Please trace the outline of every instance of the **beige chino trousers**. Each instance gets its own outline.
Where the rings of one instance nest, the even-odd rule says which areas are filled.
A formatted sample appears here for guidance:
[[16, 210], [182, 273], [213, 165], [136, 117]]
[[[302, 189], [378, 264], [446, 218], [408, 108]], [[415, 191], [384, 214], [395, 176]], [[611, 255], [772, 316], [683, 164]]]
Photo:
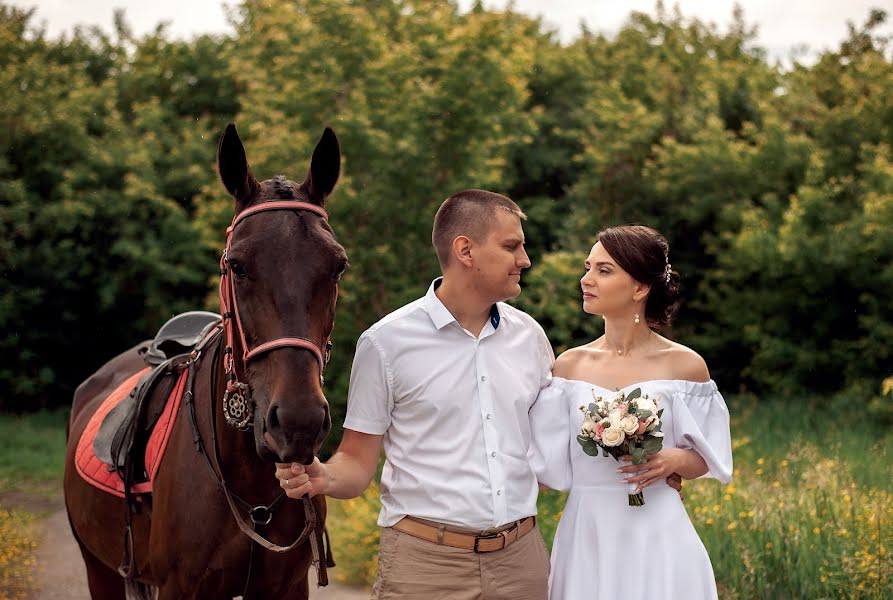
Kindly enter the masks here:
[[382, 528], [379, 551], [379, 569], [372, 593], [373, 600], [546, 600], [548, 595], [549, 553], [537, 527], [502, 550], [485, 553], [439, 545], [389, 528]]

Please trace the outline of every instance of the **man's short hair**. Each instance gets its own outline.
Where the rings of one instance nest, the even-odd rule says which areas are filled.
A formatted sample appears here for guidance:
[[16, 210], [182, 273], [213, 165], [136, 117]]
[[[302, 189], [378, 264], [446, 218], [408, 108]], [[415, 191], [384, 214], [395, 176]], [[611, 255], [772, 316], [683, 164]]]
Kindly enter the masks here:
[[504, 210], [525, 221], [527, 217], [515, 202], [503, 195], [485, 190], [469, 189], [453, 194], [442, 203], [435, 216], [432, 235], [432, 241], [442, 269], [448, 265], [452, 251], [452, 243], [458, 236], [464, 236], [476, 242], [483, 242], [489, 232], [497, 210]]

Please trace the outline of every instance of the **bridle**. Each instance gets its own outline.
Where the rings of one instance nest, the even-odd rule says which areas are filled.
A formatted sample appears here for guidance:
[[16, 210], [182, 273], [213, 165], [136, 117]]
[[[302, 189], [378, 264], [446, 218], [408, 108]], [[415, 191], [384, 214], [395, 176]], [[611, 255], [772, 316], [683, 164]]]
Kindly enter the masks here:
[[[236, 215], [227, 231], [227, 242], [220, 261], [220, 296], [222, 323], [212, 330], [189, 356], [185, 366], [189, 370], [183, 402], [187, 407], [196, 450], [203, 456], [212, 476], [222, 491], [239, 529], [256, 543], [251, 545], [243, 597], [247, 595], [256, 545], [278, 553], [287, 552], [305, 543], [309, 539], [319, 585], [328, 585], [327, 566], [335, 566], [327, 543], [328, 537], [308, 495], [302, 499], [306, 524], [299, 536], [288, 546], [277, 545], [265, 537], [265, 528], [271, 522], [274, 511], [286, 497], [283, 491], [270, 504], [253, 506], [232, 492], [226, 480], [219, 450], [213, 400], [210, 419], [212, 434], [211, 444], [217, 465], [216, 470], [205, 448], [196, 417], [193, 387], [195, 368], [204, 347], [217, 339], [223, 329], [223, 364], [226, 380], [226, 390], [223, 397], [223, 410], [227, 424], [244, 431], [249, 428], [254, 417], [249, 385], [238, 380], [233, 353], [236, 331], [242, 346], [243, 369], [253, 357], [281, 348], [294, 347], [313, 352], [319, 366], [320, 385], [324, 384], [323, 373], [331, 354], [331, 332], [334, 327], [334, 320], [328, 326], [324, 351], [306, 336], [280, 337], [249, 349], [239, 313], [236, 293], [228, 257], [236, 226], [250, 216], [267, 211], [276, 210], [309, 211], [328, 221], [328, 214], [321, 206], [294, 200], [274, 200], [247, 209]], [[215, 357], [211, 364], [211, 397], [216, 398], [213, 370], [221, 364], [217, 355], [221, 346], [216, 345]], [[252, 525], [248, 525], [242, 517], [236, 503], [249, 513]], [[336, 284], [334, 295], [337, 302], [338, 288]]]
[[[235, 215], [231, 224], [227, 229], [227, 243], [220, 260], [220, 282], [219, 293], [224, 332], [226, 337], [223, 357], [225, 374], [227, 378], [226, 389], [223, 400], [223, 408], [228, 424], [240, 430], [249, 429], [253, 418], [253, 405], [248, 384], [239, 381], [235, 366], [233, 351], [237, 331], [242, 349], [242, 362], [246, 369], [250, 360], [265, 353], [278, 349], [292, 347], [310, 351], [316, 357], [319, 367], [320, 384], [324, 385], [324, 370], [329, 361], [332, 347], [330, 332], [327, 337], [324, 350], [307, 337], [298, 335], [277, 338], [249, 348], [239, 311], [234, 279], [228, 257], [231, 250], [236, 227], [249, 217], [264, 212], [278, 210], [309, 211], [328, 221], [328, 213], [319, 205], [293, 200], [274, 200], [248, 208]], [[338, 289], [336, 285], [334, 297], [337, 301]], [[329, 332], [334, 328], [332, 322]]]

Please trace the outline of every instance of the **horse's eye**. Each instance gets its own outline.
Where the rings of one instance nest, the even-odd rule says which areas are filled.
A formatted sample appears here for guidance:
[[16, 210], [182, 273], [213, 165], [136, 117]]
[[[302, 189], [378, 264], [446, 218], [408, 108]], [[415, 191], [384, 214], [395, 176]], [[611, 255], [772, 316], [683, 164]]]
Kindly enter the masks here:
[[238, 262], [233, 260], [229, 260], [228, 263], [229, 267], [234, 275], [237, 277], [242, 278], [246, 276], [246, 272], [243, 266]]
[[335, 280], [339, 282], [341, 278], [350, 265], [347, 261], [343, 261], [340, 265], [337, 270]]

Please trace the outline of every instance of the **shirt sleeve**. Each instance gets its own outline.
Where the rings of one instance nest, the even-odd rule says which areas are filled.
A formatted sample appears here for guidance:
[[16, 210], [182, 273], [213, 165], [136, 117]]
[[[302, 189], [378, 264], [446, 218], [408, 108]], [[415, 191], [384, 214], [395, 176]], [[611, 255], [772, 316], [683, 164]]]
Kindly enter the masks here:
[[538, 354], [540, 362], [539, 367], [541, 371], [540, 386], [541, 390], [549, 386], [552, 380], [552, 370], [555, 360], [554, 351], [544, 331], [539, 326], [538, 337], [539, 350]]
[[539, 483], [558, 490], [567, 490], [571, 487], [572, 479], [569, 444], [570, 437], [567, 401], [564, 394], [564, 379], [552, 378], [549, 386], [541, 390], [535, 403], [529, 412], [531, 442], [528, 452], [528, 460]]
[[704, 460], [708, 467], [708, 472], [701, 477], [715, 478], [725, 483], [731, 482], [733, 470], [731, 439], [728, 408], [715, 383], [711, 381], [706, 383], [682, 382], [675, 395], [673, 410], [673, 426], [677, 447], [695, 450]]
[[391, 414], [394, 406], [390, 372], [384, 353], [374, 338], [374, 332], [367, 330], [358, 340], [350, 376], [347, 411], [344, 428], [368, 434], [381, 435], [385, 433], [391, 424]]

